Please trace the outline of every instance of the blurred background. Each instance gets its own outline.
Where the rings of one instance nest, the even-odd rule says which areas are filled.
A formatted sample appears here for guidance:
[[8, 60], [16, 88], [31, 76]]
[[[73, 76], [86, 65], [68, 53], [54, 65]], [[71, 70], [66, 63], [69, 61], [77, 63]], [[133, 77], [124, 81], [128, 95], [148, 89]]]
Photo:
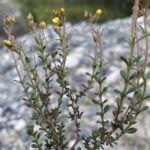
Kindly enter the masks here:
[[[131, 14], [132, 10], [131, 8], [133, 0], [122, 0], [124, 1], [118, 0], [0, 0], [0, 27], [2, 27], [2, 18], [6, 16], [7, 15], [14, 14], [19, 17], [18, 18], [16, 26], [17, 26], [14, 30], [16, 31], [16, 35], [20, 35], [24, 33], [26, 30], [26, 26], [24, 22], [25, 19], [29, 12], [31, 12], [35, 17], [35, 21], [45, 20], [48, 24], [51, 23], [51, 14], [53, 9], [63, 7], [66, 9], [67, 21], [69, 21], [73, 23], [76, 23], [84, 20], [84, 19], [83, 15], [85, 10], [87, 10], [91, 12], [95, 12], [96, 9], [99, 8], [103, 9], [103, 14], [101, 17], [100, 21], [103, 22], [109, 20], [111, 20], [117, 18], [121, 18], [129, 16]], [[0, 30], [0, 33], [2, 37], [3, 30]]]
[[124, 1], [118, 0], [14, 0], [15, 2], [20, 4], [21, 6], [21, 12], [23, 16], [25, 16], [29, 13], [27, 12], [32, 12], [36, 17], [37, 20], [46, 20], [49, 22], [50, 17], [51, 15], [52, 9], [57, 8], [63, 7], [67, 10], [67, 14], [68, 20], [75, 23], [76, 22], [83, 20], [84, 9], [92, 12], [96, 10], [94, 9], [101, 8], [102, 8], [104, 13], [101, 19], [101, 21], [105, 21], [111, 19], [123, 17], [130, 15], [131, 11], [131, 7], [132, 0], [122, 0]]

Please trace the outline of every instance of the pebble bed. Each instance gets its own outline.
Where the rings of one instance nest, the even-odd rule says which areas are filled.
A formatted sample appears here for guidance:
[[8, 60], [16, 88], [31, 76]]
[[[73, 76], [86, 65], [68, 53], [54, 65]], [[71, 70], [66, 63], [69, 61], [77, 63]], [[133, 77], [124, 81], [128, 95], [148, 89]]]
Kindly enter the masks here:
[[[30, 137], [26, 134], [26, 127], [30, 122], [31, 115], [32, 113], [30, 109], [26, 107], [25, 103], [22, 99], [22, 89], [14, 80], [18, 79], [17, 74], [13, 65], [13, 60], [11, 54], [5, 47], [0, 50], [1, 53], [0, 58], [0, 122], [0, 150], [30, 150], [31, 141]], [[127, 18], [125, 19], [118, 19], [113, 21], [109, 21], [103, 24], [95, 26], [100, 30], [103, 30], [103, 44], [104, 56], [105, 60], [108, 64], [104, 70], [104, 74], [107, 74], [107, 79], [105, 84], [113, 87], [120, 86], [121, 83], [119, 74], [120, 70], [125, 65], [119, 60], [120, 55], [129, 55], [129, 46], [125, 39], [129, 37], [130, 30], [131, 18]], [[66, 65], [70, 70], [70, 75], [69, 80], [72, 85], [77, 86], [80, 82], [84, 81], [83, 79], [85, 73], [91, 70], [89, 62], [90, 62], [88, 55], [92, 55], [95, 47], [91, 34], [91, 27], [87, 22], [82, 22], [77, 24], [73, 25], [69, 23], [66, 24], [66, 29], [68, 37], [68, 41], [70, 49], [70, 53], [67, 59]], [[150, 109], [148, 111], [140, 115], [139, 119], [139, 123], [136, 125], [139, 129], [137, 133], [131, 136], [124, 136], [118, 145], [113, 148], [108, 148], [108, 150], [150, 150], [150, 129], [149, 131], [150, 121], [149, 117], [150, 113]], [[88, 116], [84, 123], [88, 123], [96, 113], [97, 109], [95, 106], [86, 102], [82, 102], [85, 104], [81, 108], [86, 114]], [[53, 27], [49, 25], [46, 31], [46, 37], [50, 40], [49, 46], [51, 50], [55, 49], [57, 45], [56, 42], [56, 35], [53, 31]], [[34, 42], [31, 34], [20, 37], [19, 40], [26, 41], [24, 46], [27, 48]], [[83, 129], [82, 133], [88, 132], [88, 129]], [[139, 18], [139, 22], [141, 22], [143, 18]], [[150, 105], [150, 101], [147, 101], [147, 105]], [[113, 107], [113, 100], [110, 100]], [[149, 87], [147, 93], [150, 93]], [[91, 123], [90, 127], [94, 126]]]

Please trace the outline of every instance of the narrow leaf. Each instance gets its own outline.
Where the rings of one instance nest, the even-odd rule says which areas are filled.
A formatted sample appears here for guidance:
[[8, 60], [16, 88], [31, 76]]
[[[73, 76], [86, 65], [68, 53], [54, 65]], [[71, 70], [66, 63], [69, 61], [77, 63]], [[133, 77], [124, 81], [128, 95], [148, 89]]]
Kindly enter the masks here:
[[121, 94], [121, 91], [117, 90], [119, 89], [114, 89], [114, 92], [118, 94]]
[[126, 93], [127, 94], [128, 94], [134, 91], [135, 89], [133, 87], [129, 89]]
[[124, 63], [128, 65], [128, 62], [126, 58], [122, 56], [120, 56], [120, 59], [124, 62], [126, 62]]
[[107, 113], [109, 111], [110, 107], [111, 106], [107, 105], [104, 107], [104, 113]]
[[129, 128], [127, 132], [127, 133], [132, 134], [136, 132], [138, 130], [135, 128]]
[[29, 65], [30, 61], [29, 57], [27, 57], [26, 55], [25, 59], [26, 63], [28, 63]]
[[144, 106], [140, 111], [142, 112], [146, 111], [149, 107], [148, 106]]
[[32, 144], [31, 147], [33, 148], [37, 148], [39, 147], [35, 144]]
[[126, 72], [122, 70], [121, 69], [120, 74], [125, 81], [127, 78]]
[[87, 72], [86, 71], [86, 75], [91, 77], [91, 74]]
[[92, 98], [92, 102], [95, 104], [99, 104], [99, 102], [97, 100], [93, 99]]
[[144, 97], [144, 101], [146, 99], [149, 99], [150, 97], [150, 95], [146, 95], [148, 96]]

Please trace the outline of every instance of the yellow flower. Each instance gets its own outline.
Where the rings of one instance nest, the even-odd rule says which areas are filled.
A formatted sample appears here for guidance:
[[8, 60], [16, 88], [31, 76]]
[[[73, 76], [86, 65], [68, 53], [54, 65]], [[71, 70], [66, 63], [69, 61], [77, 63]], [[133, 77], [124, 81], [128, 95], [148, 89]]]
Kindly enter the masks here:
[[56, 17], [52, 19], [52, 21], [53, 23], [58, 25], [60, 21], [59, 17]]
[[14, 45], [13, 44], [12, 40], [8, 39], [6, 40], [4, 40], [3, 43], [6, 47], [10, 48]]
[[11, 22], [12, 24], [15, 23], [16, 19], [15, 16], [11, 16]]
[[62, 21], [59, 17], [56, 17], [52, 19], [52, 21], [55, 25], [62, 26], [63, 22]]
[[32, 14], [30, 12], [27, 17], [28, 22], [29, 21], [33, 21], [34, 18]]
[[63, 15], [65, 14], [65, 9], [63, 8], [60, 9], [60, 14]]
[[97, 9], [96, 12], [96, 14], [101, 15], [102, 14], [102, 10], [101, 9]]
[[46, 24], [44, 21], [42, 21], [39, 23], [39, 26], [41, 29], [45, 29], [47, 25]]
[[6, 16], [6, 18], [4, 20], [4, 24], [6, 25], [10, 25], [14, 24], [16, 20], [15, 16]]

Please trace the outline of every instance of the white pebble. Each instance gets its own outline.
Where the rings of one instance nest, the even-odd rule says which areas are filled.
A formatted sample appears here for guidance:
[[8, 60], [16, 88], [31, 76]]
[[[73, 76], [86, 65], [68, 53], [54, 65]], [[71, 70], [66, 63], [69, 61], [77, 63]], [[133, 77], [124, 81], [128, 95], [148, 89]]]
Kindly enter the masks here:
[[17, 121], [16, 122], [14, 126], [14, 128], [16, 131], [20, 131], [26, 127], [26, 122], [22, 119], [21, 119]]

